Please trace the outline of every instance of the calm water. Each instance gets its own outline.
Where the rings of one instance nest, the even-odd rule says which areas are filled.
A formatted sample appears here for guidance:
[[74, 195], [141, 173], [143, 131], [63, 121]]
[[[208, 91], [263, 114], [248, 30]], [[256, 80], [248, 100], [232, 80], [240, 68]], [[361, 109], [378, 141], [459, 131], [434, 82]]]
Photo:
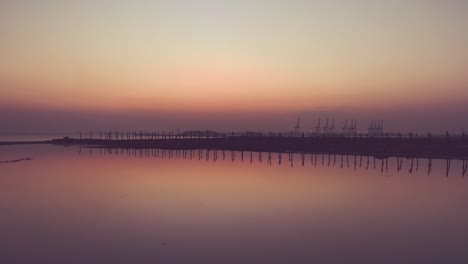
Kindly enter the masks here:
[[13, 142], [26, 141], [42, 141], [56, 139], [62, 138], [66, 136], [75, 137], [75, 138], [79, 138], [79, 133], [42, 133], [44, 134], [36, 133], [33, 133], [29, 134], [0, 134], [0, 142], [8, 142], [15, 141]]
[[434, 160], [428, 176], [428, 160], [420, 160], [410, 173], [410, 160], [404, 159], [399, 173], [397, 159], [390, 159], [382, 172], [380, 159], [374, 167], [372, 158], [367, 171], [367, 158], [354, 162], [354, 157], [345, 157], [341, 169], [341, 157], [332, 158], [318, 156], [316, 166], [313, 158], [306, 154], [303, 167], [301, 156], [295, 154], [292, 168], [287, 154], [282, 154], [282, 164], [279, 166], [278, 154], [273, 154], [270, 165], [267, 154], [263, 153], [261, 163], [257, 153], [249, 154], [236, 153], [233, 162], [231, 152], [225, 152], [225, 161], [219, 151], [216, 162], [212, 151], [207, 161], [205, 151], [200, 159], [198, 151], [192, 157], [174, 152], [161, 157], [162, 153], [139, 151], [111, 153], [73, 147], [68, 148], [52, 146], [0, 146], [0, 161], [28, 157], [33, 160], [16, 163], [0, 164], [0, 263], [298, 263], [468, 263], [468, 179], [463, 178], [461, 162], [451, 161], [450, 175], [446, 178], [446, 162]]

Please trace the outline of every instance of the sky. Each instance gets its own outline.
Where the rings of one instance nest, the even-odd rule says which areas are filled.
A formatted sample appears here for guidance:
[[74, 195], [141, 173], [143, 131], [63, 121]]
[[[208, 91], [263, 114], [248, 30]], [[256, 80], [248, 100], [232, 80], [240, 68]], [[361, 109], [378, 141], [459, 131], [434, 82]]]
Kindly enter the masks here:
[[335, 118], [339, 126], [347, 119], [357, 119], [363, 131], [373, 119], [385, 119], [387, 131], [441, 132], [468, 129], [468, 51], [468, 1], [458, 0], [437, 1], [431, 0], [280, 1], [273, 0], [229, 1], [202, 0], [198, 1], [122, 1], [64, 1], [2, 0], [0, 7], [0, 133], [39, 132], [74, 132], [78, 130], [120, 129], [125, 130], [158, 129], [276, 130], [292, 129], [298, 117], [302, 120], [304, 130], [312, 130], [318, 119]]

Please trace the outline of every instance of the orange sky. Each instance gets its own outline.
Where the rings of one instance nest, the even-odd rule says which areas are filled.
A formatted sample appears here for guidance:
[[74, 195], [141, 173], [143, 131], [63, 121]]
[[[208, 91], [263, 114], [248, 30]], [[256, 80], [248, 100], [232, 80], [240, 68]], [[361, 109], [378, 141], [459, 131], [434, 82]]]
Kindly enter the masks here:
[[468, 82], [465, 71], [468, 66], [467, 3], [460, 1], [358, 1], [353, 4], [340, 1], [247, 1], [118, 1], [82, 1], [75, 3], [47, 0], [40, 3], [25, 1], [1, 1], [0, 8], [0, 103], [10, 109], [33, 109], [79, 111], [122, 111], [127, 110], [197, 112], [274, 111], [304, 112], [319, 108], [340, 109], [391, 109], [418, 105], [439, 105], [460, 104], [468, 100]]

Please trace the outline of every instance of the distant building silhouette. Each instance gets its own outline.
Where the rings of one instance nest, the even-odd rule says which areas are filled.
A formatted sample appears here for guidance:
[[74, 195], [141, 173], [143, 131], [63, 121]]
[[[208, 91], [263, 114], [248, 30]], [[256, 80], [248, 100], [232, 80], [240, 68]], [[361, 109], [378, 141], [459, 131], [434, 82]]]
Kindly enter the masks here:
[[372, 136], [382, 135], [383, 133], [383, 120], [372, 120], [370, 125], [368, 129], [368, 134]]
[[329, 132], [329, 120], [327, 117], [326, 122], [326, 123], [322, 130], [322, 134], [328, 134]]
[[342, 129], [342, 133], [345, 134], [349, 133], [348, 132], [348, 122], [349, 121], [345, 120], [345, 123]]
[[294, 128], [294, 132], [297, 136], [297, 134], [301, 134], [302, 132], [300, 124], [300, 117], [299, 117], [296, 124]]
[[315, 126], [315, 131], [317, 134], [321, 134], [322, 131], [321, 126], [321, 120], [319, 117], [318, 122], [318, 123], [316, 127]]
[[329, 133], [332, 134], [336, 133], [335, 132], [335, 120], [333, 117], [332, 123], [329, 129]]

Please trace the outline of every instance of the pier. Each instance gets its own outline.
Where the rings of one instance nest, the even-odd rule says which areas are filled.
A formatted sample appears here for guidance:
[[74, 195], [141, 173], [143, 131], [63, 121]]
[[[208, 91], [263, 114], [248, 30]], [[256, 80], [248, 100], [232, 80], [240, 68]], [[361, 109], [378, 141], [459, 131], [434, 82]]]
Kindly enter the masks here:
[[259, 133], [249, 132], [238, 134], [220, 133], [210, 131], [202, 133], [165, 133], [161, 132], [143, 133], [126, 133], [114, 132], [89, 134], [87, 138], [67, 138], [51, 140], [51, 144], [91, 146], [110, 148], [135, 149], [167, 149], [182, 150], [199, 149], [268, 152], [286, 153], [284, 152], [308, 153], [344, 154], [353, 155], [373, 155], [380, 158], [393, 157], [412, 157], [446, 159], [457, 159], [464, 160], [468, 159], [468, 138], [464, 135], [427, 136], [401, 135], [387, 135], [377, 136], [366, 134], [355, 134], [351, 136], [340, 134], [319, 134], [301, 135], [291, 134], [286, 135], [279, 133]]

